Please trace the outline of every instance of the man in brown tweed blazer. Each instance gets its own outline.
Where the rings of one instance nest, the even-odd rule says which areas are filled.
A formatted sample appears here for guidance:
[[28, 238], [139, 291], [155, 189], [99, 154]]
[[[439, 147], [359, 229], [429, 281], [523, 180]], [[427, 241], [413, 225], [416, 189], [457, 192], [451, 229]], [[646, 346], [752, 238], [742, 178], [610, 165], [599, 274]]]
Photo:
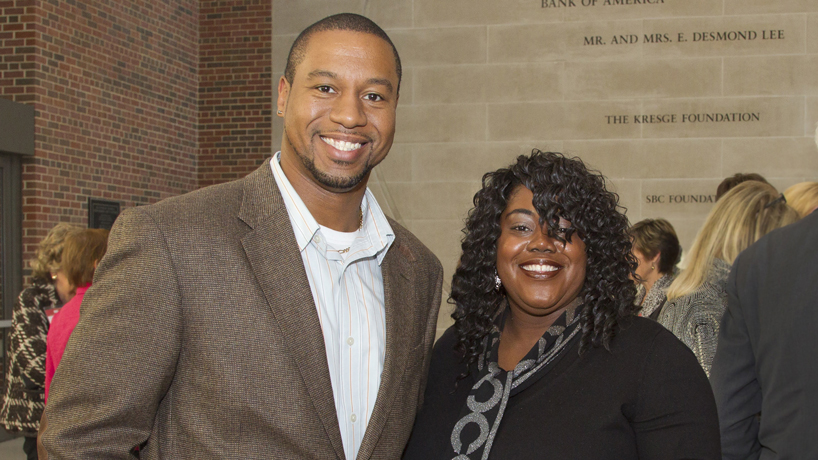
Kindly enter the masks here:
[[[322, 320], [294, 228], [294, 217], [270, 159], [244, 179], [200, 190], [150, 206], [128, 209], [118, 218], [110, 237], [108, 252], [82, 305], [81, 318], [53, 380], [40, 441], [52, 459], [127, 459], [138, 445], [142, 459], [345, 459], [348, 447], [339, 427]], [[285, 119], [281, 153], [272, 159], [319, 226], [341, 232], [366, 231], [370, 221], [361, 211], [370, 170], [386, 156], [393, 141], [401, 62], [388, 37], [370, 21], [357, 15], [336, 15], [311, 26], [298, 38], [288, 59], [288, 71], [279, 83], [278, 114]], [[381, 290], [384, 337], [382, 367], [374, 404], [356, 448], [358, 459], [395, 459], [401, 456], [423, 393], [440, 300], [442, 269], [436, 257], [405, 229], [389, 219], [391, 242], [376, 256], [382, 277], [375, 290]]]

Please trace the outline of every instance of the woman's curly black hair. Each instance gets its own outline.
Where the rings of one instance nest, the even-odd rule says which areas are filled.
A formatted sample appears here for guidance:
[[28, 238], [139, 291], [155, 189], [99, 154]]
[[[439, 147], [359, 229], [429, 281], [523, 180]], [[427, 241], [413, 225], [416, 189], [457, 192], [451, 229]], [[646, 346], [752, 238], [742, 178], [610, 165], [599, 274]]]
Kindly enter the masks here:
[[[618, 204], [618, 195], [606, 190], [604, 177], [596, 171], [590, 171], [579, 158], [567, 158], [561, 153], [534, 151], [529, 156], [519, 156], [511, 166], [483, 175], [482, 188], [474, 197], [474, 207], [469, 213], [462, 243], [462, 257], [453, 277], [449, 302], [457, 306], [452, 316], [455, 321], [456, 349], [463, 354], [464, 362], [469, 366], [475, 363], [482, 350], [483, 339], [489, 334], [496, 319], [506, 306], [505, 294], [495, 289], [497, 242], [501, 232], [500, 219], [509, 199], [519, 186], [527, 187], [534, 195], [533, 204], [541, 219], [541, 223], [551, 236], [562, 239], [559, 232], [559, 219], [564, 218], [585, 244], [587, 257], [586, 278], [580, 295], [585, 304], [580, 321], [581, 333], [580, 352], [602, 345], [607, 348], [617, 331], [619, 320], [636, 312], [638, 307], [634, 306], [635, 286], [629, 277], [638, 265], [631, 253], [631, 242], [627, 232], [628, 221]], [[564, 238], [572, 238], [569, 232]]]

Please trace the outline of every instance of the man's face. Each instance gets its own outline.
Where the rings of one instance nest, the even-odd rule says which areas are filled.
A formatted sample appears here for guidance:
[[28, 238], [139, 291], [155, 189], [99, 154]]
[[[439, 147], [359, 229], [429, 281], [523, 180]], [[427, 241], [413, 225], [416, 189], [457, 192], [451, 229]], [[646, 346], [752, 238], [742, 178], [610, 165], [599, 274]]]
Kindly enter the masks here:
[[398, 82], [395, 60], [391, 46], [379, 37], [370, 34], [348, 31], [323, 31], [310, 37], [306, 46], [304, 59], [298, 64], [291, 84], [282, 77], [279, 83], [278, 110], [284, 112], [284, 136], [282, 142], [282, 165], [288, 173], [294, 170], [296, 174], [332, 191], [344, 191], [352, 189], [367, 179], [371, 169], [386, 157], [394, 137]]

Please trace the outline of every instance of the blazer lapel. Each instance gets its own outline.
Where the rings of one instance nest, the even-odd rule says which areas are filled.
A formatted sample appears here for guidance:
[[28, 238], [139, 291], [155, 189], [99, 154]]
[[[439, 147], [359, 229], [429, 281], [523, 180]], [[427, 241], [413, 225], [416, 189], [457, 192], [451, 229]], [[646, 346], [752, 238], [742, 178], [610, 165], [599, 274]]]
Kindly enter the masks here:
[[413, 329], [417, 326], [413, 320], [412, 299], [413, 273], [410, 260], [411, 254], [406, 248], [400, 246], [402, 242], [396, 239], [381, 264], [384, 283], [386, 335], [384, 366], [375, 406], [358, 454], [358, 458], [366, 459], [371, 457], [383, 430], [394, 402], [402, 396], [397, 393], [403, 376], [410, 348], [410, 339], [415, 336]]
[[259, 170], [247, 177], [242, 207], [238, 217], [253, 229], [242, 238], [242, 243], [257, 280], [280, 328], [291, 354], [295, 358], [307, 390], [328, 437], [338, 457], [344, 459], [344, 450], [337, 419], [322, 330], [317, 312], [287, 211], [273, 177], [268, 160]]

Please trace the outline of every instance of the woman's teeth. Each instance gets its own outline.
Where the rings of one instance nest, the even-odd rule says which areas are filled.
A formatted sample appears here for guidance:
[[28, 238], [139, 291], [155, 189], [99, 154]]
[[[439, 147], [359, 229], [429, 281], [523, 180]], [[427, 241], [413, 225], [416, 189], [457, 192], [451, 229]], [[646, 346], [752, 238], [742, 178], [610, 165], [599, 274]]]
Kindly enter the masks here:
[[552, 265], [528, 264], [530, 265], [523, 265], [520, 267], [524, 270], [532, 272], [551, 272], [556, 271], [560, 268]]

